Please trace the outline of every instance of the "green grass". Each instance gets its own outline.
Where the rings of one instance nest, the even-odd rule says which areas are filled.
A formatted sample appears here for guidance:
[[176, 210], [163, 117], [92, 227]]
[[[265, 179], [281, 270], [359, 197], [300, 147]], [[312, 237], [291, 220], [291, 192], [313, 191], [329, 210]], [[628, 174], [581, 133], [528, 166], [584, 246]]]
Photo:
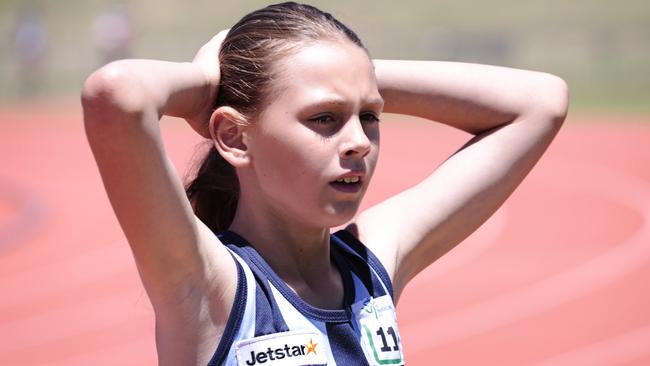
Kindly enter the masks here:
[[[318, 0], [311, 3], [331, 12], [359, 33], [375, 58], [431, 59], [487, 63], [552, 72], [563, 77], [570, 84], [573, 111], [650, 114], [650, 3], [646, 0], [625, 0], [522, 1], [514, 0], [473, 1], [446, 0], [428, 1], [404, 0], [397, 2], [385, 0], [358, 2]], [[41, 7], [49, 29], [48, 61], [41, 84], [41, 96], [74, 95], [87, 75], [100, 64], [92, 46], [90, 28], [94, 17], [108, 1], [102, 0], [59, 0], [55, 1], [37, 0], [0, 0], [0, 32], [5, 35], [0, 41], [0, 104], [19, 98], [16, 58], [12, 56], [11, 32], [18, 10], [27, 3]], [[136, 38], [133, 57], [160, 58], [179, 61], [189, 60], [200, 45], [219, 30], [230, 26], [244, 14], [270, 2], [246, 0], [238, 1], [123, 0], [130, 10], [136, 25]]]

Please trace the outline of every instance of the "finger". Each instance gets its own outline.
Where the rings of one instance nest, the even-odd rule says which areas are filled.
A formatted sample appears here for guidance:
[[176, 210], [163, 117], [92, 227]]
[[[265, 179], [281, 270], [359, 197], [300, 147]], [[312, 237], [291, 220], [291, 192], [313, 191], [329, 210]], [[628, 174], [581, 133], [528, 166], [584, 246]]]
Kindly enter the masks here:
[[230, 30], [231, 29], [225, 29], [216, 34], [208, 43], [207, 45], [208, 45], [212, 48], [214, 48], [219, 49], [221, 44], [226, 37]]
[[197, 53], [194, 58], [194, 63], [202, 59], [208, 59], [216, 57], [220, 49], [221, 44], [227, 35], [230, 29], [226, 29], [221, 31], [214, 36], [205, 44], [201, 47]]
[[226, 37], [230, 30], [230, 28], [220, 31], [215, 37], [212, 38], [219, 40], [221, 41], [218, 43], [221, 43], [225, 37]]

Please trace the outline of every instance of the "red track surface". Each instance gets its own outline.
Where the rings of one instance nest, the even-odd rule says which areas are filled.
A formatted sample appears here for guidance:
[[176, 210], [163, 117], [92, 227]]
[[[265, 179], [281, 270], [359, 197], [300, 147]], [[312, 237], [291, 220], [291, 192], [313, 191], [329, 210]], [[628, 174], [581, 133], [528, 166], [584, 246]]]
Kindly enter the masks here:
[[[650, 126], [649, 121], [594, 121], [588, 125], [571, 118], [535, 169], [496, 215], [461, 245], [421, 274], [403, 294], [398, 309], [408, 365], [650, 365]], [[106, 197], [85, 139], [79, 110], [38, 106], [0, 111], [0, 355], [0, 365], [152, 365], [156, 364], [152, 312], [128, 249]], [[366, 201], [366, 206], [412, 185], [434, 168], [465, 141], [469, 136], [436, 124], [405, 121], [383, 123], [381, 163]], [[176, 120], [163, 123], [166, 143], [181, 173], [197, 141], [192, 132]]]

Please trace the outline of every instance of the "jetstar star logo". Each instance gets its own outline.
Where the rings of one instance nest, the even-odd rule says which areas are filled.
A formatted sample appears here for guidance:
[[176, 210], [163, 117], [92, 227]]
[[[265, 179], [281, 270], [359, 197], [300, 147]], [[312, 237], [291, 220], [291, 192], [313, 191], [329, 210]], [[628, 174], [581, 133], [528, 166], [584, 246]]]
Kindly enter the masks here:
[[308, 354], [312, 352], [315, 354], [317, 354], [316, 351], [316, 347], [318, 344], [312, 342], [312, 339], [310, 339], [309, 343], [305, 345], [307, 349], [307, 353], [305, 354]]

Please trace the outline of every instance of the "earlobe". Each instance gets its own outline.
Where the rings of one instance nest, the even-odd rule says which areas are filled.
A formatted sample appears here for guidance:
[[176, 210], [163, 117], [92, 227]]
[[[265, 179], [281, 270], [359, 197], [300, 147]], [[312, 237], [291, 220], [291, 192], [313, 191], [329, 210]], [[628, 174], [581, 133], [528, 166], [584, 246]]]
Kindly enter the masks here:
[[247, 165], [249, 161], [248, 148], [244, 141], [245, 132], [248, 127], [246, 120], [239, 112], [230, 107], [219, 107], [212, 114], [209, 125], [209, 131], [216, 148], [219, 152], [229, 163], [235, 167], [241, 167]]

